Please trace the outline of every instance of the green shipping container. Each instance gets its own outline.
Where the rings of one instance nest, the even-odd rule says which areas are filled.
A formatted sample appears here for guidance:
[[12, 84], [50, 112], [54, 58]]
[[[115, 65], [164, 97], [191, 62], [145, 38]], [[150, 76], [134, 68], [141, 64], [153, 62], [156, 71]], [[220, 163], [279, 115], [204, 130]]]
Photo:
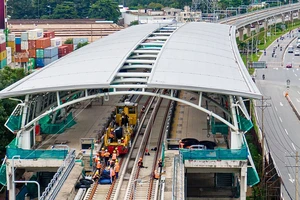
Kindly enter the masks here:
[[44, 58], [44, 49], [36, 49], [36, 58]]
[[35, 68], [35, 58], [29, 58], [28, 65], [28, 70], [36, 69]]
[[5, 60], [1, 60], [0, 63], [0, 69], [5, 68], [3, 67], [7, 66], [7, 59], [3, 59]]

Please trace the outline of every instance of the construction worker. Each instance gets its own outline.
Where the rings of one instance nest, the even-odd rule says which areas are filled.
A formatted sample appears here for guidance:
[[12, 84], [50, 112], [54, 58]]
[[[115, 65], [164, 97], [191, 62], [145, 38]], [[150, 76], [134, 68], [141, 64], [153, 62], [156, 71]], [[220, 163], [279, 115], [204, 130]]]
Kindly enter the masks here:
[[162, 169], [163, 165], [161, 157], [158, 162], [159, 173], [162, 173]]
[[179, 142], [179, 149], [183, 149], [184, 145], [184, 144], [181, 139]]
[[155, 170], [153, 175], [154, 179], [158, 180], [160, 177], [160, 175], [157, 170]]
[[107, 167], [109, 164], [108, 160], [109, 161], [110, 154], [107, 150], [106, 148], [104, 156], [105, 160], [105, 163]]
[[115, 161], [114, 160], [110, 160], [109, 162], [109, 166], [113, 168], [115, 165]]
[[118, 172], [119, 174], [120, 166], [118, 160], [116, 160], [115, 167], [114, 168], [116, 176], [116, 179], [118, 179]]
[[110, 168], [110, 172], [111, 182], [112, 184], [115, 178], [115, 172], [114, 168]]
[[102, 148], [100, 154], [100, 159], [103, 163], [104, 159], [104, 156], [105, 158], [104, 154], [105, 156], [105, 150], [106, 149]]
[[117, 147], [115, 148], [116, 154], [116, 156], [119, 157], [119, 151]]
[[110, 143], [113, 142], [115, 136], [114, 135], [113, 129], [112, 129], [109, 134], [109, 139]]
[[145, 156], [150, 156], [150, 154], [148, 150], [148, 148], [146, 148], [145, 152]]
[[142, 156], [140, 159], [139, 157], [138, 166], [140, 168], [148, 168], [144, 166], [143, 165], [143, 161]]
[[97, 170], [94, 175], [93, 178], [93, 179], [95, 182], [98, 178], [99, 180], [100, 174], [98, 171], [99, 170]]
[[124, 143], [124, 137], [121, 138], [121, 143]]
[[100, 161], [100, 159], [97, 163], [96, 167], [98, 172], [99, 172], [100, 175], [101, 173], [102, 165]]
[[112, 154], [112, 161], [115, 161], [117, 158], [117, 154], [115, 150], [114, 150]]

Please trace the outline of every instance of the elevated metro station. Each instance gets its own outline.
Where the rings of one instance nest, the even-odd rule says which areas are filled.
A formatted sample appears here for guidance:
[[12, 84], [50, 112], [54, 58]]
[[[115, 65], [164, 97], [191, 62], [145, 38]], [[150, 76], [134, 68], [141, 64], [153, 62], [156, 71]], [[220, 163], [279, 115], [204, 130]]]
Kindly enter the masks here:
[[[75, 171], [81, 173], [82, 166], [76, 164], [76, 159], [82, 151], [82, 146], [78, 144], [83, 135], [95, 140], [95, 152], [101, 147], [99, 141], [109, 121], [100, 114], [109, 114], [121, 97], [132, 95], [152, 96], [177, 102], [182, 108], [187, 107], [199, 111], [195, 116], [196, 128], [201, 131], [189, 134], [189, 127], [184, 121], [182, 125], [187, 129], [179, 131], [189, 137], [201, 138], [202, 133], [212, 135], [209, 139], [218, 145], [212, 149], [194, 149], [178, 148], [178, 137], [183, 138], [181, 134], [176, 135], [173, 139], [169, 138], [165, 152], [171, 158], [171, 164], [166, 169], [166, 179], [172, 179], [174, 187], [170, 195], [179, 199], [204, 199], [208, 197], [198, 192], [203, 190], [201, 184], [190, 184], [194, 182], [207, 183], [213, 193], [225, 193], [229, 191], [228, 197], [235, 199], [246, 199], [247, 186], [252, 186], [258, 183], [259, 179], [244, 136], [253, 127], [249, 114], [248, 99], [259, 99], [261, 95], [243, 63], [237, 48], [234, 26], [206, 23], [187, 23], [185, 24], [152, 24], [133, 26], [92, 43], [31, 74], [1, 91], [0, 98], [23, 98], [7, 121], [6, 126], [17, 137], [7, 147], [7, 157], [0, 170], [6, 173], [0, 177], [0, 182], [8, 187], [10, 199], [16, 199], [16, 184], [24, 183], [17, 178], [17, 174], [30, 173], [45, 175], [48, 179], [42, 184], [46, 187], [39, 193], [42, 199], [55, 199], [64, 185], [65, 180]], [[87, 107], [92, 103], [98, 105], [97, 110], [93, 107], [85, 113], [90, 115], [91, 123], [99, 124], [99, 131], [91, 133], [86, 127], [78, 124], [89, 122], [82, 120], [75, 106]], [[77, 131], [79, 138], [72, 134], [77, 126], [86, 128]], [[63, 139], [48, 140], [49, 135]], [[157, 94], [153, 89], [163, 89]], [[37, 179], [29, 177], [33, 184]], [[179, 92], [186, 95], [174, 95]], [[69, 140], [67, 145], [63, 140]], [[94, 111], [98, 116], [91, 114]], [[179, 115], [184, 112], [177, 111]]]

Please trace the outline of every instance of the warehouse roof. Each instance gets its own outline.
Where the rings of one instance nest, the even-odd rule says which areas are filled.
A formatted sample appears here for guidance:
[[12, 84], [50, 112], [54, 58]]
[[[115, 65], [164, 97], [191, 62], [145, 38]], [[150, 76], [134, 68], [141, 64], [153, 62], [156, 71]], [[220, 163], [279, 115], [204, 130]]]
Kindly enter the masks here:
[[152, 24], [133, 26], [99, 40], [76, 51], [56, 61], [0, 91], [0, 98], [4, 98], [52, 91], [58, 91], [99, 88], [130, 88], [134, 87], [153, 88], [180, 89], [219, 93], [254, 98], [259, 98], [261, 94], [252, 80], [240, 57], [235, 40], [235, 27], [226, 25], [206, 23], [187, 23], [170, 25]]

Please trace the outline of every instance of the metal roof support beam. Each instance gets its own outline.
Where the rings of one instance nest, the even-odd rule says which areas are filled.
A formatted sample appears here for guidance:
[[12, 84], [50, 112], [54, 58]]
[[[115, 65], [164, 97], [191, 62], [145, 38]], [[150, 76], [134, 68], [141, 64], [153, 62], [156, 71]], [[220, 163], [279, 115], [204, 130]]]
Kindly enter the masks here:
[[242, 140], [242, 135], [238, 130], [238, 125], [236, 111], [236, 107], [234, 103], [233, 97], [231, 94], [229, 97], [231, 111], [232, 115], [232, 119], [235, 130], [231, 130], [230, 135], [231, 133], [231, 143], [230, 148], [233, 149], [240, 149], [242, 145], [243, 141]]
[[247, 111], [246, 107], [244, 103], [244, 99], [243, 101], [242, 97], [238, 97], [238, 105], [240, 109], [243, 113], [245, 117], [249, 120], [251, 119], [250, 116]]
[[47, 111], [34, 119], [24, 126], [24, 130], [34, 124], [34, 122], [39, 120], [45, 116], [56, 111], [60, 109], [76, 103], [90, 99], [97, 98], [99, 98], [103, 96], [109, 99], [109, 95], [131, 95], [129, 94], [135, 95], [139, 95], [154, 96], [176, 101], [190, 106], [199, 110], [209, 115], [214, 117], [228, 126], [234, 131], [238, 132], [238, 127], [235, 126], [226, 120], [215, 113], [213, 113], [213, 112], [190, 102], [177, 98], [166, 95], [153, 93], [151, 92], [145, 92], [145, 88], [142, 88], [142, 91], [124, 91], [110, 92], [100, 93], [86, 97], [79, 98], [63, 104], [53, 109]]

